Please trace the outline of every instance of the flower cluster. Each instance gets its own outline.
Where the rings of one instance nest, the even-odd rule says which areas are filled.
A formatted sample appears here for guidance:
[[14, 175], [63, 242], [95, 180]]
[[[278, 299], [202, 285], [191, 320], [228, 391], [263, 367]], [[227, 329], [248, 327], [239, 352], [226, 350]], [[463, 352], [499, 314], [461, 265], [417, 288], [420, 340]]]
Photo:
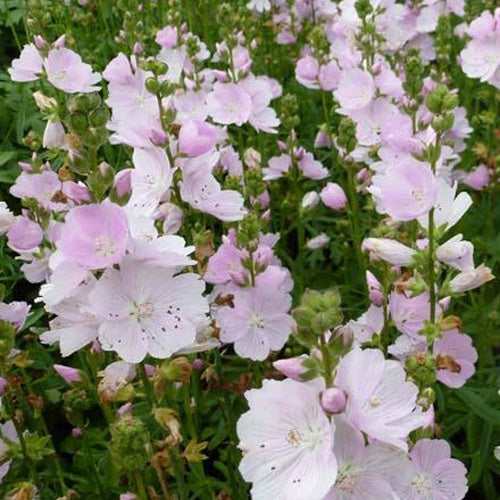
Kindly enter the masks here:
[[[217, 9], [221, 27], [215, 38], [201, 38], [191, 7], [169, 0], [166, 14], [160, 2], [143, 3], [134, 11], [130, 0], [120, 0], [115, 10], [123, 13], [123, 29], [116, 35], [113, 57], [92, 66], [70, 47], [76, 40], [64, 34], [51, 44], [36, 33], [8, 69], [13, 82], [29, 82], [45, 128], [42, 139], [30, 132], [23, 143], [30, 150], [8, 192], [17, 213], [0, 201], [0, 234], [33, 295], [29, 301], [0, 302], [0, 393], [5, 395], [5, 421], [0, 430], [0, 483], [7, 475], [12, 462], [22, 456], [33, 494], [47, 485], [36, 477], [38, 464], [58, 450], [43, 421], [44, 397], [61, 407], [96, 478], [92, 496], [105, 491], [89, 448], [99, 441], [87, 428], [93, 406], [99, 407], [108, 425], [101, 430], [117, 479], [113, 490], [124, 499], [157, 497], [153, 484], [171, 499], [168, 475], [173, 477], [178, 498], [188, 498], [185, 476], [201, 482], [192, 495], [213, 494], [226, 480], [232, 499], [247, 494], [234, 476], [237, 467], [255, 499], [462, 499], [468, 490], [465, 465], [454, 457], [438, 426], [443, 387], [459, 389], [475, 374], [478, 353], [460, 315], [464, 295], [495, 278], [461, 225], [474, 201], [496, 186], [498, 176], [492, 143], [475, 145], [480, 164], [466, 162], [476, 125], [457, 83], [464, 75], [500, 89], [500, 9], [469, 15], [463, 1], [323, 0], [253, 0], [236, 9], [223, 2]], [[26, 369], [55, 371], [40, 399], [26, 375]], [[452, 37], [460, 46], [451, 71], [443, 61], [443, 49]], [[201, 462], [209, 457], [224, 479], [207, 480]], [[274, 68], [269, 46], [287, 55], [288, 70]], [[57, 479], [68, 496], [61, 465], [56, 456]], [[156, 9], [162, 21], [147, 17], [147, 9]], [[29, 360], [31, 349], [43, 362]], [[481, 126], [492, 125], [486, 112]], [[308, 116], [316, 99], [321, 104]]]

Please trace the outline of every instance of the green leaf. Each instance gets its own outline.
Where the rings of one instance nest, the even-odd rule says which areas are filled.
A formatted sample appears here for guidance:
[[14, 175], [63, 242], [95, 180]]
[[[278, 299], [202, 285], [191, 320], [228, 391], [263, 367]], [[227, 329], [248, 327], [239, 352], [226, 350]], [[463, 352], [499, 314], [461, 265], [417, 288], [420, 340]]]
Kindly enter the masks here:
[[15, 154], [15, 152], [13, 151], [1, 151], [0, 154], [0, 166], [2, 166], [14, 158]]
[[470, 410], [484, 420], [494, 426], [500, 426], [500, 411], [490, 406], [474, 391], [468, 388], [463, 388], [457, 392], [457, 394], [461, 400], [465, 403]]

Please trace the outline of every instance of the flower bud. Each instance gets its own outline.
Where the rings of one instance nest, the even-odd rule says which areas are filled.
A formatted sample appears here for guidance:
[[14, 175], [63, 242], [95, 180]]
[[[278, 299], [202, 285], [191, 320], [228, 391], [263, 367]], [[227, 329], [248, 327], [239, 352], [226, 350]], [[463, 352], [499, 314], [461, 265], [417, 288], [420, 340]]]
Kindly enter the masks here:
[[318, 204], [320, 200], [320, 197], [316, 191], [310, 191], [304, 195], [301, 205], [304, 210], [311, 210], [315, 208]]
[[347, 198], [344, 191], [341, 186], [336, 183], [329, 182], [322, 190], [320, 194], [321, 199], [324, 204], [333, 210], [338, 211], [343, 210], [347, 203]]
[[303, 381], [300, 375], [304, 373], [308, 370], [301, 362], [308, 358], [307, 355], [302, 355], [297, 357], [285, 359], [281, 359], [274, 362], [273, 363], [274, 368], [281, 372], [287, 377], [297, 381]]
[[80, 382], [82, 379], [80, 372], [76, 369], [68, 366], [56, 364], [55, 363], [54, 368], [57, 373], [68, 385], [72, 385], [77, 382]]
[[339, 413], [343, 411], [345, 407], [346, 403], [346, 397], [344, 392], [340, 389], [334, 387], [328, 388], [322, 392], [321, 397], [321, 404], [324, 410], [331, 413]]

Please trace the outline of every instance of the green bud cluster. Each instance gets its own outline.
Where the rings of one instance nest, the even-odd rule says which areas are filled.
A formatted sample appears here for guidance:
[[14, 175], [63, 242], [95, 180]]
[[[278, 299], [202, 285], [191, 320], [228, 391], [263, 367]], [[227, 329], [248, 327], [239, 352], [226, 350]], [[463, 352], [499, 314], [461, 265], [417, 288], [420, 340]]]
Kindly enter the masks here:
[[261, 228], [261, 224], [260, 220], [257, 215], [252, 213], [246, 216], [240, 223], [238, 227], [236, 237], [237, 245], [242, 248], [255, 247], [258, 245], [258, 241]]
[[370, 0], [356, 0], [355, 4], [355, 8], [358, 15], [361, 19], [365, 19], [367, 16], [373, 12], [373, 8], [371, 4]]
[[147, 428], [143, 421], [131, 416], [121, 418], [111, 426], [111, 441], [110, 445], [111, 451], [114, 461], [118, 467], [124, 471], [132, 471], [142, 469], [149, 453], [150, 444], [150, 436]]
[[430, 353], [419, 353], [418, 354], [407, 357], [405, 361], [405, 368], [408, 374], [418, 387], [427, 387], [435, 382], [436, 378], [436, 360]]
[[341, 295], [335, 290], [330, 290], [321, 292], [316, 290], [306, 290], [301, 299], [300, 305], [293, 310], [292, 314], [297, 326], [297, 338], [301, 343], [310, 347], [316, 346], [318, 342], [318, 337], [323, 335], [327, 330], [331, 330], [341, 324], [343, 317], [341, 309]]
[[405, 72], [406, 78], [402, 85], [404, 89], [412, 99], [416, 99], [419, 95], [422, 89], [425, 70], [424, 65], [419, 55], [419, 51], [415, 49], [409, 50], [409, 54], [405, 64]]
[[356, 125], [354, 121], [346, 117], [342, 118], [339, 124], [337, 141], [339, 146], [345, 149], [346, 153], [349, 154], [355, 149], [357, 141], [356, 136]]
[[299, 108], [298, 102], [296, 96], [291, 94], [287, 94], [282, 97], [280, 104], [280, 120], [284, 129], [289, 132], [300, 124], [300, 118], [298, 114]]
[[433, 114], [432, 125], [436, 132], [442, 133], [453, 128], [454, 116], [452, 112], [459, 104], [458, 96], [450, 91], [445, 85], [439, 85], [427, 95], [426, 106]]

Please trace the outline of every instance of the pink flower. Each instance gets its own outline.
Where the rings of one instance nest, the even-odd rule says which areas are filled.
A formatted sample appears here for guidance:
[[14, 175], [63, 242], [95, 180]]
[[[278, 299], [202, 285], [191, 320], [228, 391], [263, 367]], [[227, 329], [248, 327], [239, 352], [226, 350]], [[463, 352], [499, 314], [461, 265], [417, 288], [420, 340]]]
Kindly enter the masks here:
[[315, 160], [313, 154], [306, 151], [302, 156], [297, 163], [299, 170], [301, 170], [304, 176], [310, 179], [317, 180], [325, 179], [328, 175], [328, 169], [323, 166], [318, 160]]
[[87, 269], [100, 269], [120, 262], [125, 253], [128, 236], [128, 224], [126, 214], [122, 208], [112, 202], [104, 202], [100, 204], [83, 205], [73, 208], [67, 215], [57, 246], [67, 259], [72, 260]]
[[355, 320], [350, 320], [346, 326], [352, 333], [355, 343], [360, 345], [371, 340], [375, 334], [380, 334], [384, 325], [384, 319], [383, 308], [372, 304], [368, 309], [368, 310]]
[[342, 358], [337, 368], [337, 374], [334, 385], [347, 394], [347, 402], [345, 410], [346, 417], [350, 424], [370, 437], [396, 446], [406, 451], [408, 447], [406, 440], [411, 431], [415, 430], [423, 424], [424, 416], [418, 408], [416, 404], [419, 389], [412, 383], [406, 381], [406, 373], [398, 361], [385, 360], [381, 351], [376, 349], [363, 350], [356, 348]]
[[26, 302], [22, 301], [13, 301], [15, 302], [8, 303], [0, 302], [0, 319], [7, 322], [11, 323], [19, 331], [23, 326], [30, 310], [30, 306]]
[[444, 263], [455, 269], [462, 271], [465, 271], [474, 269], [473, 255], [474, 249], [473, 244], [467, 241], [462, 241], [462, 235], [458, 234], [438, 247], [436, 251], [436, 256], [439, 261]]
[[332, 210], [339, 211], [344, 209], [347, 203], [347, 198], [344, 191], [341, 186], [336, 183], [329, 182], [322, 190], [320, 194], [321, 199], [325, 205], [332, 209]]
[[81, 373], [76, 369], [68, 366], [56, 364], [54, 366], [55, 370], [58, 374], [68, 385], [72, 385], [76, 382], [82, 381]]
[[180, 192], [182, 200], [188, 203], [194, 208], [198, 210], [212, 215], [224, 221], [232, 221], [241, 220], [244, 216], [246, 211], [243, 205], [244, 201], [242, 196], [239, 192], [232, 190], [222, 190], [221, 186], [212, 173], [205, 168], [196, 168], [198, 164], [194, 164], [190, 167], [183, 169], [184, 176], [181, 185]]
[[262, 388], [247, 391], [246, 396], [250, 409], [241, 416], [237, 424], [237, 431], [243, 456], [239, 469], [244, 479], [252, 483], [251, 496], [256, 500], [264, 500], [272, 498], [282, 498], [298, 500], [321, 500], [334, 483], [337, 475], [337, 464], [333, 449], [333, 440], [334, 428], [320, 406], [319, 400], [320, 384], [316, 382], [298, 382], [289, 379], [281, 381], [264, 380]]
[[264, 360], [269, 354], [271, 350], [278, 351], [283, 347], [291, 332], [292, 326], [292, 318], [288, 313], [291, 306], [291, 297], [281, 289], [282, 283], [275, 279], [275, 275], [267, 271], [256, 277], [256, 287], [247, 288], [231, 287], [230, 292], [234, 297], [233, 301], [234, 307], [223, 306], [216, 313], [216, 320], [221, 330], [220, 337], [221, 341], [234, 343], [234, 349], [239, 356], [246, 357], [255, 360]]
[[8, 69], [9, 74], [12, 80], [18, 82], [25, 82], [38, 80], [43, 70], [43, 60], [38, 50], [34, 44], [29, 44], [24, 46], [19, 58], [12, 61], [12, 67]]
[[490, 173], [488, 168], [484, 165], [479, 165], [476, 169], [472, 171], [467, 175], [463, 181], [463, 183], [475, 190], [481, 191], [489, 184], [490, 178]]
[[177, 44], [178, 36], [178, 32], [177, 27], [173, 26], [166, 26], [159, 31], [158, 31], [155, 38], [155, 42], [161, 46], [161, 47], [169, 49], [174, 48]]
[[132, 194], [127, 205], [137, 214], [151, 216], [157, 209], [159, 204], [162, 200], [167, 199], [167, 195], [172, 182], [173, 172], [165, 150], [157, 147], [143, 149], [135, 148], [132, 159], [135, 168], [131, 171], [130, 180], [132, 190]]
[[223, 236], [223, 241], [215, 254], [210, 257], [204, 279], [207, 283], [216, 284], [222, 284], [227, 283], [233, 280], [237, 283], [242, 283], [248, 272], [243, 266], [241, 262], [245, 255], [245, 253], [238, 249], [227, 236]]
[[372, 76], [366, 71], [356, 68], [343, 71], [337, 90], [333, 94], [343, 109], [349, 111], [361, 109], [368, 105], [372, 100], [375, 94], [375, 84]]
[[61, 191], [62, 184], [55, 172], [51, 170], [44, 170], [39, 173], [34, 173], [22, 172], [16, 180], [15, 184], [10, 188], [9, 192], [14, 196], [22, 199], [27, 198], [34, 198], [41, 206], [47, 210], [64, 210], [65, 204], [52, 201], [57, 193]]
[[319, 73], [319, 64], [317, 60], [313, 57], [308, 54], [297, 61], [295, 72], [296, 79], [303, 85], [308, 88], [315, 89], [319, 88], [317, 81]]
[[442, 337], [438, 338], [434, 341], [433, 352], [437, 359], [437, 380], [450, 387], [457, 388], [463, 386], [468, 378], [474, 374], [475, 370], [474, 364], [478, 357], [476, 349], [472, 346], [472, 339], [467, 335], [460, 332], [456, 329], [444, 332]]
[[202, 321], [208, 311], [208, 304], [203, 296], [204, 284], [197, 275], [190, 273], [174, 276], [173, 271], [166, 268], [159, 268], [129, 259], [125, 259], [120, 266], [120, 270], [109, 267], [89, 294], [89, 302], [101, 321], [99, 328], [99, 339], [104, 350], [115, 350], [123, 360], [132, 363], [137, 363], [143, 360], [147, 354], [159, 358], [166, 358], [195, 341], [197, 324]]
[[405, 158], [398, 164], [390, 164], [382, 174], [378, 174], [373, 177], [373, 183], [369, 190], [375, 198], [378, 213], [386, 213], [395, 220], [402, 221], [409, 221], [427, 214], [436, 202], [438, 194], [438, 186], [429, 164], [420, 162], [411, 158]]
[[413, 472], [406, 482], [395, 484], [395, 490], [399, 497], [411, 500], [441, 499], [446, 500], [460, 500], [464, 498], [467, 491], [466, 469], [460, 461], [451, 458], [451, 452], [449, 444], [443, 440], [420, 439], [409, 454]]
[[213, 91], [207, 95], [206, 100], [208, 112], [216, 123], [225, 124], [223, 125], [235, 124], [239, 126], [248, 121], [252, 107], [252, 100], [249, 94], [239, 85], [235, 83], [224, 83], [216, 82]]
[[7, 205], [4, 201], [0, 201], [0, 235], [4, 234], [9, 230], [13, 223], [15, 219], [14, 215], [9, 209]]
[[9, 247], [17, 251], [28, 251], [36, 249], [39, 246], [43, 239], [43, 231], [39, 224], [24, 216], [20, 216], [15, 219], [7, 234]]
[[393, 488], [393, 483], [401, 482], [402, 478], [408, 479], [412, 470], [407, 455], [397, 448], [380, 443], [373, 443], [366, 446], [363, 435], [348, 423], [342, 415], [336, 415], [334, 419], [336, 426], [333, 450], [338, 462], [338, 470], [337, 481], [323, 500], [345, 500], [392, 499], [396, 498]]
[[383, 302], [383, 298], [382, 285], [373, 273], [368, 270], [366, 272], [366, 280], [368, 287], [369, 293], [370, 302], [376, 306], [381, 306]]
[[47, 306], [47, 310], [57, 316], [50, 321], [50, 329], [40, 335], [40, 341], [44, 344], [51, 345], [58, 342], [62, 357], [67, 357], [97, 339], [99, 322], [96, 317], [92, 312], [88, 299], [88, 295], [90, 291], [95, 284], [96, 280], [92, 277], [85, 282], [74, 289], [70, 297], [54, 305]]
[[[412, 298], [407, 296], [406, 293], [392, 292], [389, 298], [389, 307], [391, 317], [395, 324], [397, 329], [401, 332], [416, 340], [422, 339], [420, 332], [424, 327], [424, 321], [430, 319], [430, 296], [429, 292], [425, 292]], [[440, 313], [440, 307], [436, 304], [437, 317]]]
[[87, 93], [101, 90], [96, 84], [100, 82], [101, 76], [97, 73], [92, 73], [92, 67], [82, 61], [81, 57], [70, 49], [62, 48], [58, 49], [52, 49], [48, 54], [47, 58], [44, 62], [44, 66], [46, 71], [48, 80], [57, 88], [67, 93]]
[[320, 66], [319, 77], [318, 75], [319, 84], [322, 90], [326, 91], [330, 91], [334, 90], [338, 86], [341, 76], [341, 71], [335, 61], [330, 61], [328, 64]]
[[179, 151], [190, 156], [198, 156], [206, 153], [213, 149], [217, 141], [217, 130], [214, 126], [202, 121], [196, 120], [192, 120], [182, 125], [179, 134]]
[[274, 156], [269, 159], [268, 163], [269, 167], [263, 169], [264, 180], [271, 180], [280, 178], [290, 170], [291, 166], [291, 158], [288, 154], [283, 154], [279, 156]]
[[451, 290], [455, 293], [462, 293], [479, 287], [495, 278], [490, 269], [483, 264], [474, 269], [469, 269], [462, 272], [455, 276], [449, 283]]

